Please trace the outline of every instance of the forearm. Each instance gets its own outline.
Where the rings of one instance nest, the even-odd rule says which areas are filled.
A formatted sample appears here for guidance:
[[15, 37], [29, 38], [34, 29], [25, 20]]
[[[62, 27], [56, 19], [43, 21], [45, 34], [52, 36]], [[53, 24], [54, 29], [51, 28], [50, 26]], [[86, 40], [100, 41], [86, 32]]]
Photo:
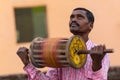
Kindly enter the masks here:
[[44, 80], [48, 80], [48, 76], [47, 78], [46, 75], [40, 71], [35, 68], [30, 62], [29, 64], [24, 67], [24, 70], [27, 72], [28, 76], [28, 80], [40, 80], [40, 79]]
[[102, 63], [100, 62], [92, 62], [92, 69], [94, 72], [100, 70], [102, 67]]
[[97, 71], [93, 71], [92, 75], [92, 79], [95, 80], [107, 80], [107, 76], [106, 78], [107, 75], [104, 75], [102, 68]]
[[[29, 64], [25, 67], [24, 68], [25, 72], [26, 71], [28, 75], [28, 80], [58, 80], [57, 77], [58, 76], [48, 75], [47, 75], [38, 70], [30, 63], [31, 64]], [[57, 74], [55, 73], [50, 73], [53, 74]]]
[[[108, 55], [105, 55], [105, 56], [102, 61], [101, 64], [98, 63], [98, 65], [95, 65], [95, 67], [93, 68], [92, 77], [93, 80], [107, 80], [107, 76], [108, 76], [108, 70], [109, 70], [109, 58]], [[96, 66], [98, 67], [96, 68]], [[92, 67], [93, 67], [93, 66]]]

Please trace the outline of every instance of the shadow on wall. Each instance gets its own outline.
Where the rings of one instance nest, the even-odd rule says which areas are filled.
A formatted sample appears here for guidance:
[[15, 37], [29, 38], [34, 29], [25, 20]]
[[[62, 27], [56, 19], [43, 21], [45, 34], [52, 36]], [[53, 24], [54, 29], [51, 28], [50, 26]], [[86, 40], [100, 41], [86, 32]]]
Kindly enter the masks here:
[[[110, 67], [108, 74], [108, 80], [120, 80], [120, 67]], [[13, 74], [15, 75], [10, 75], [0, 76], [0, 80], [27, 80], [27, 74]], [[44, 71], [44, 73], [45, 73], [45, 72]]]

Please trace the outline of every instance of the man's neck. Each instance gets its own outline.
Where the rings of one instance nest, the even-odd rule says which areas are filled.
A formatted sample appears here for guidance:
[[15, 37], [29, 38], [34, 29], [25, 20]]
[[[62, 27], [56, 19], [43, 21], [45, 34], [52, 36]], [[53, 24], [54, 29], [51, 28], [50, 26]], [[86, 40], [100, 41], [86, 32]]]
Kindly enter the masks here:
[[85, 42], [85, 44], [88, 40], [89, 39], [88, 34], [81, 34], [78, 36], [81, 36]]

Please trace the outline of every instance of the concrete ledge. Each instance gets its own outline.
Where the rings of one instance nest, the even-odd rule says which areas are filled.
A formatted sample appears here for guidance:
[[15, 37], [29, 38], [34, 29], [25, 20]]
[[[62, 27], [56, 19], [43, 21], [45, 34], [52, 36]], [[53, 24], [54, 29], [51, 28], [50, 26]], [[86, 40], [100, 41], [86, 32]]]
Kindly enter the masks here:
[[11, 74], [13, 75], [8, 75], [0, 76], [0, 80], [27, 80], [27, 75], [25, 74]]

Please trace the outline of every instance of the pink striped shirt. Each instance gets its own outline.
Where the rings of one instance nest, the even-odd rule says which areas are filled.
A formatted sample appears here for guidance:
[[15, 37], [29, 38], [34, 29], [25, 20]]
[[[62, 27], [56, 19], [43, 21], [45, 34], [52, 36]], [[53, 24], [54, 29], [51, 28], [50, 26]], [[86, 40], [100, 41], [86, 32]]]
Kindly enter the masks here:
[[[31, 63], [29, 64], [25, 67], [24, 68], [25, 72], [26, 71], [28, 75], [28, 80], [107, 80], [107, 75], [109, 67], [109, 59], [108, 54], [106, 54], [102, 61], [102, 68], [99, 70], [95, 72], [92, 71], [92, 60], [89, 54], [88, 53], [87, 58], [85, 65], [81, 68], [79, 69], [71, 68], [73, 67], [59, 68], [49, 68], [46, 74], [43, 73], [35, 68]], [[87, 48], [89, 50], [96, 45], [89, 40], [86, 42]]]

